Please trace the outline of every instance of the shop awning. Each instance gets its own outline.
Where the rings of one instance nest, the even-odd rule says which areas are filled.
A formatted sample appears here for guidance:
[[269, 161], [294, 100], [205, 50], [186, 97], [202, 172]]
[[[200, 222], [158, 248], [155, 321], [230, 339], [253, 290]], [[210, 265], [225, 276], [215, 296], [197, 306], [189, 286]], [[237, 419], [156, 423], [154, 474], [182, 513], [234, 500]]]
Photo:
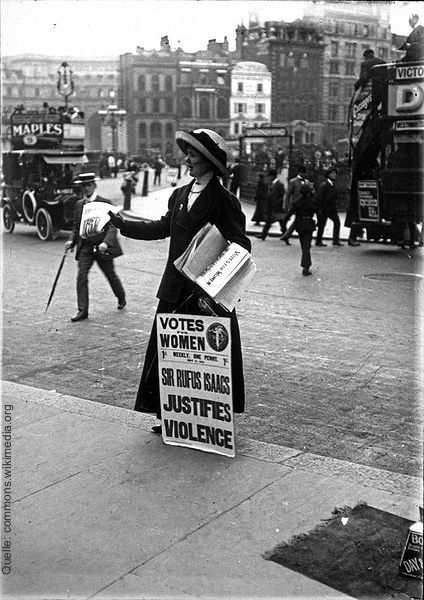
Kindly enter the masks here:
[[47, 164], [85, 164], [89, 162], [86, 155], [49, 155], [43, 154], [43, 158]]

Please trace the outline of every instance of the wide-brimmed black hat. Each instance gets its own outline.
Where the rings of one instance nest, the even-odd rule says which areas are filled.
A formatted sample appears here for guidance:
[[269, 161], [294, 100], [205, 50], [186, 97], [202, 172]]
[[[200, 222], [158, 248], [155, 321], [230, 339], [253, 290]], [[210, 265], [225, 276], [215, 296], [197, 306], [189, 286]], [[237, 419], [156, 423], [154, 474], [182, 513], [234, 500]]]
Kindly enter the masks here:
[[96, 174], [94, 172], [90, 172], [86, 173], [80, 173], [74, 181], [75, 184], [94, 183], [99, 180], [99, 177], [96, 177]]
[[228, 176], [229, 172], [226, 166], [228, 154], [228, 151], [225, 140], [217, 133], [209, 129], [197, 129], [190, 132], [182, 131], [176, 131], [175, 138], [177, 144], [184, 154], [187, 154], [187, 145], [192, 146], [214, 165], [222, 176]]

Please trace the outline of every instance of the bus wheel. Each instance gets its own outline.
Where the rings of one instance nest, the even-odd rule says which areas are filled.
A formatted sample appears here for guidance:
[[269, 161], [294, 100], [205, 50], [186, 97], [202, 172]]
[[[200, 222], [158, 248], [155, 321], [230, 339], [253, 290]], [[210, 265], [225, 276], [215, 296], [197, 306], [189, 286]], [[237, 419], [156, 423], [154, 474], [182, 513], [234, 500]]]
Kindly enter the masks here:
[[43, 241], [48, 241], [52, 239], [53, 231], [52, 220], [50, 215], [48, 211], [44, 208], [40, 208], [37, 212], [35, 218], [38, 237]]
[[25, 218], [29, 224], [33, 225], [35, 221], [36, 211], [36, 201], [35, 197], [34, 192], [30, 190], [26, 190], [23, 194], [22, 199], [22, 207]]
[[9, 206], [5, 205], [3, 208], [3, 222], [4, 228], [7, 233], [11, 233], [14, 231], [15, 225], [15, 221], [14, 221], [12, 216], [12, 212]]

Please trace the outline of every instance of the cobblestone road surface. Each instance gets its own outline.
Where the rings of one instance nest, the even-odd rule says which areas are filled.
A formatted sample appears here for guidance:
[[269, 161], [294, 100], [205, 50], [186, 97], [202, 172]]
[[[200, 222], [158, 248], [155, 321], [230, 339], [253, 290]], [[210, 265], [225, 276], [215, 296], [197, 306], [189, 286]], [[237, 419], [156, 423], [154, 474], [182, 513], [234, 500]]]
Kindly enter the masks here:
[[[313, 277], [302, 278], [300, 267], [300, 249], [297, 239], [288, 248], [275, 237], [264, 242], [254, 239], [252, 252], [258, 266], [258, 272], [238, 309], [244, 352], [247, 399], [247, 412], [236, 417], [237, 434], [322, 455], [417, 476], [421, 463], [420, 355], [422, 336], [422, 248], [413, 252], [370, 244], [355, 248], [313, 248]], [[99, 270], [94, 267], [90, 275], [91, 318], [76, 325], [69, 320], [76, 310], [75, 286], [76, 266], [73, 254], [68, 257], [52, 305], [45, 315], [44, 310], [63, 250], [66, 233], [49, 243], [39, 242], [34, 229], [17, 225], [14, 235], [3, 234], [3, 379], [132, 409], [146, 345], [157, 301], [155, 296], [167, 254], [168, 241], [146, 242], [122, 239], [126, 255], [115, 262], [127, 290], [128, 306], [124, 311], [117, 311], [115, 300]]]

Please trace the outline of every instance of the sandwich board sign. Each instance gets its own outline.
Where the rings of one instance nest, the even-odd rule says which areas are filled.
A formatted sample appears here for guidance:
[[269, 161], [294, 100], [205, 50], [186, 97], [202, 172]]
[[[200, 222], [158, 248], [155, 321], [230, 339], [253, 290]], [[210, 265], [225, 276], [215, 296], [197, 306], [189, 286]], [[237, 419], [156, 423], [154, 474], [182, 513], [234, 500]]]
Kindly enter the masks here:
[[231, 342], [230, 319], [224, 317], [158, 313], [157, 318], [157, 331], [162, 433], [163, 440], [166, 444], [183, 446], [231, 457], [235, 457], [235, 448], [232, 394], [231, 361]]

